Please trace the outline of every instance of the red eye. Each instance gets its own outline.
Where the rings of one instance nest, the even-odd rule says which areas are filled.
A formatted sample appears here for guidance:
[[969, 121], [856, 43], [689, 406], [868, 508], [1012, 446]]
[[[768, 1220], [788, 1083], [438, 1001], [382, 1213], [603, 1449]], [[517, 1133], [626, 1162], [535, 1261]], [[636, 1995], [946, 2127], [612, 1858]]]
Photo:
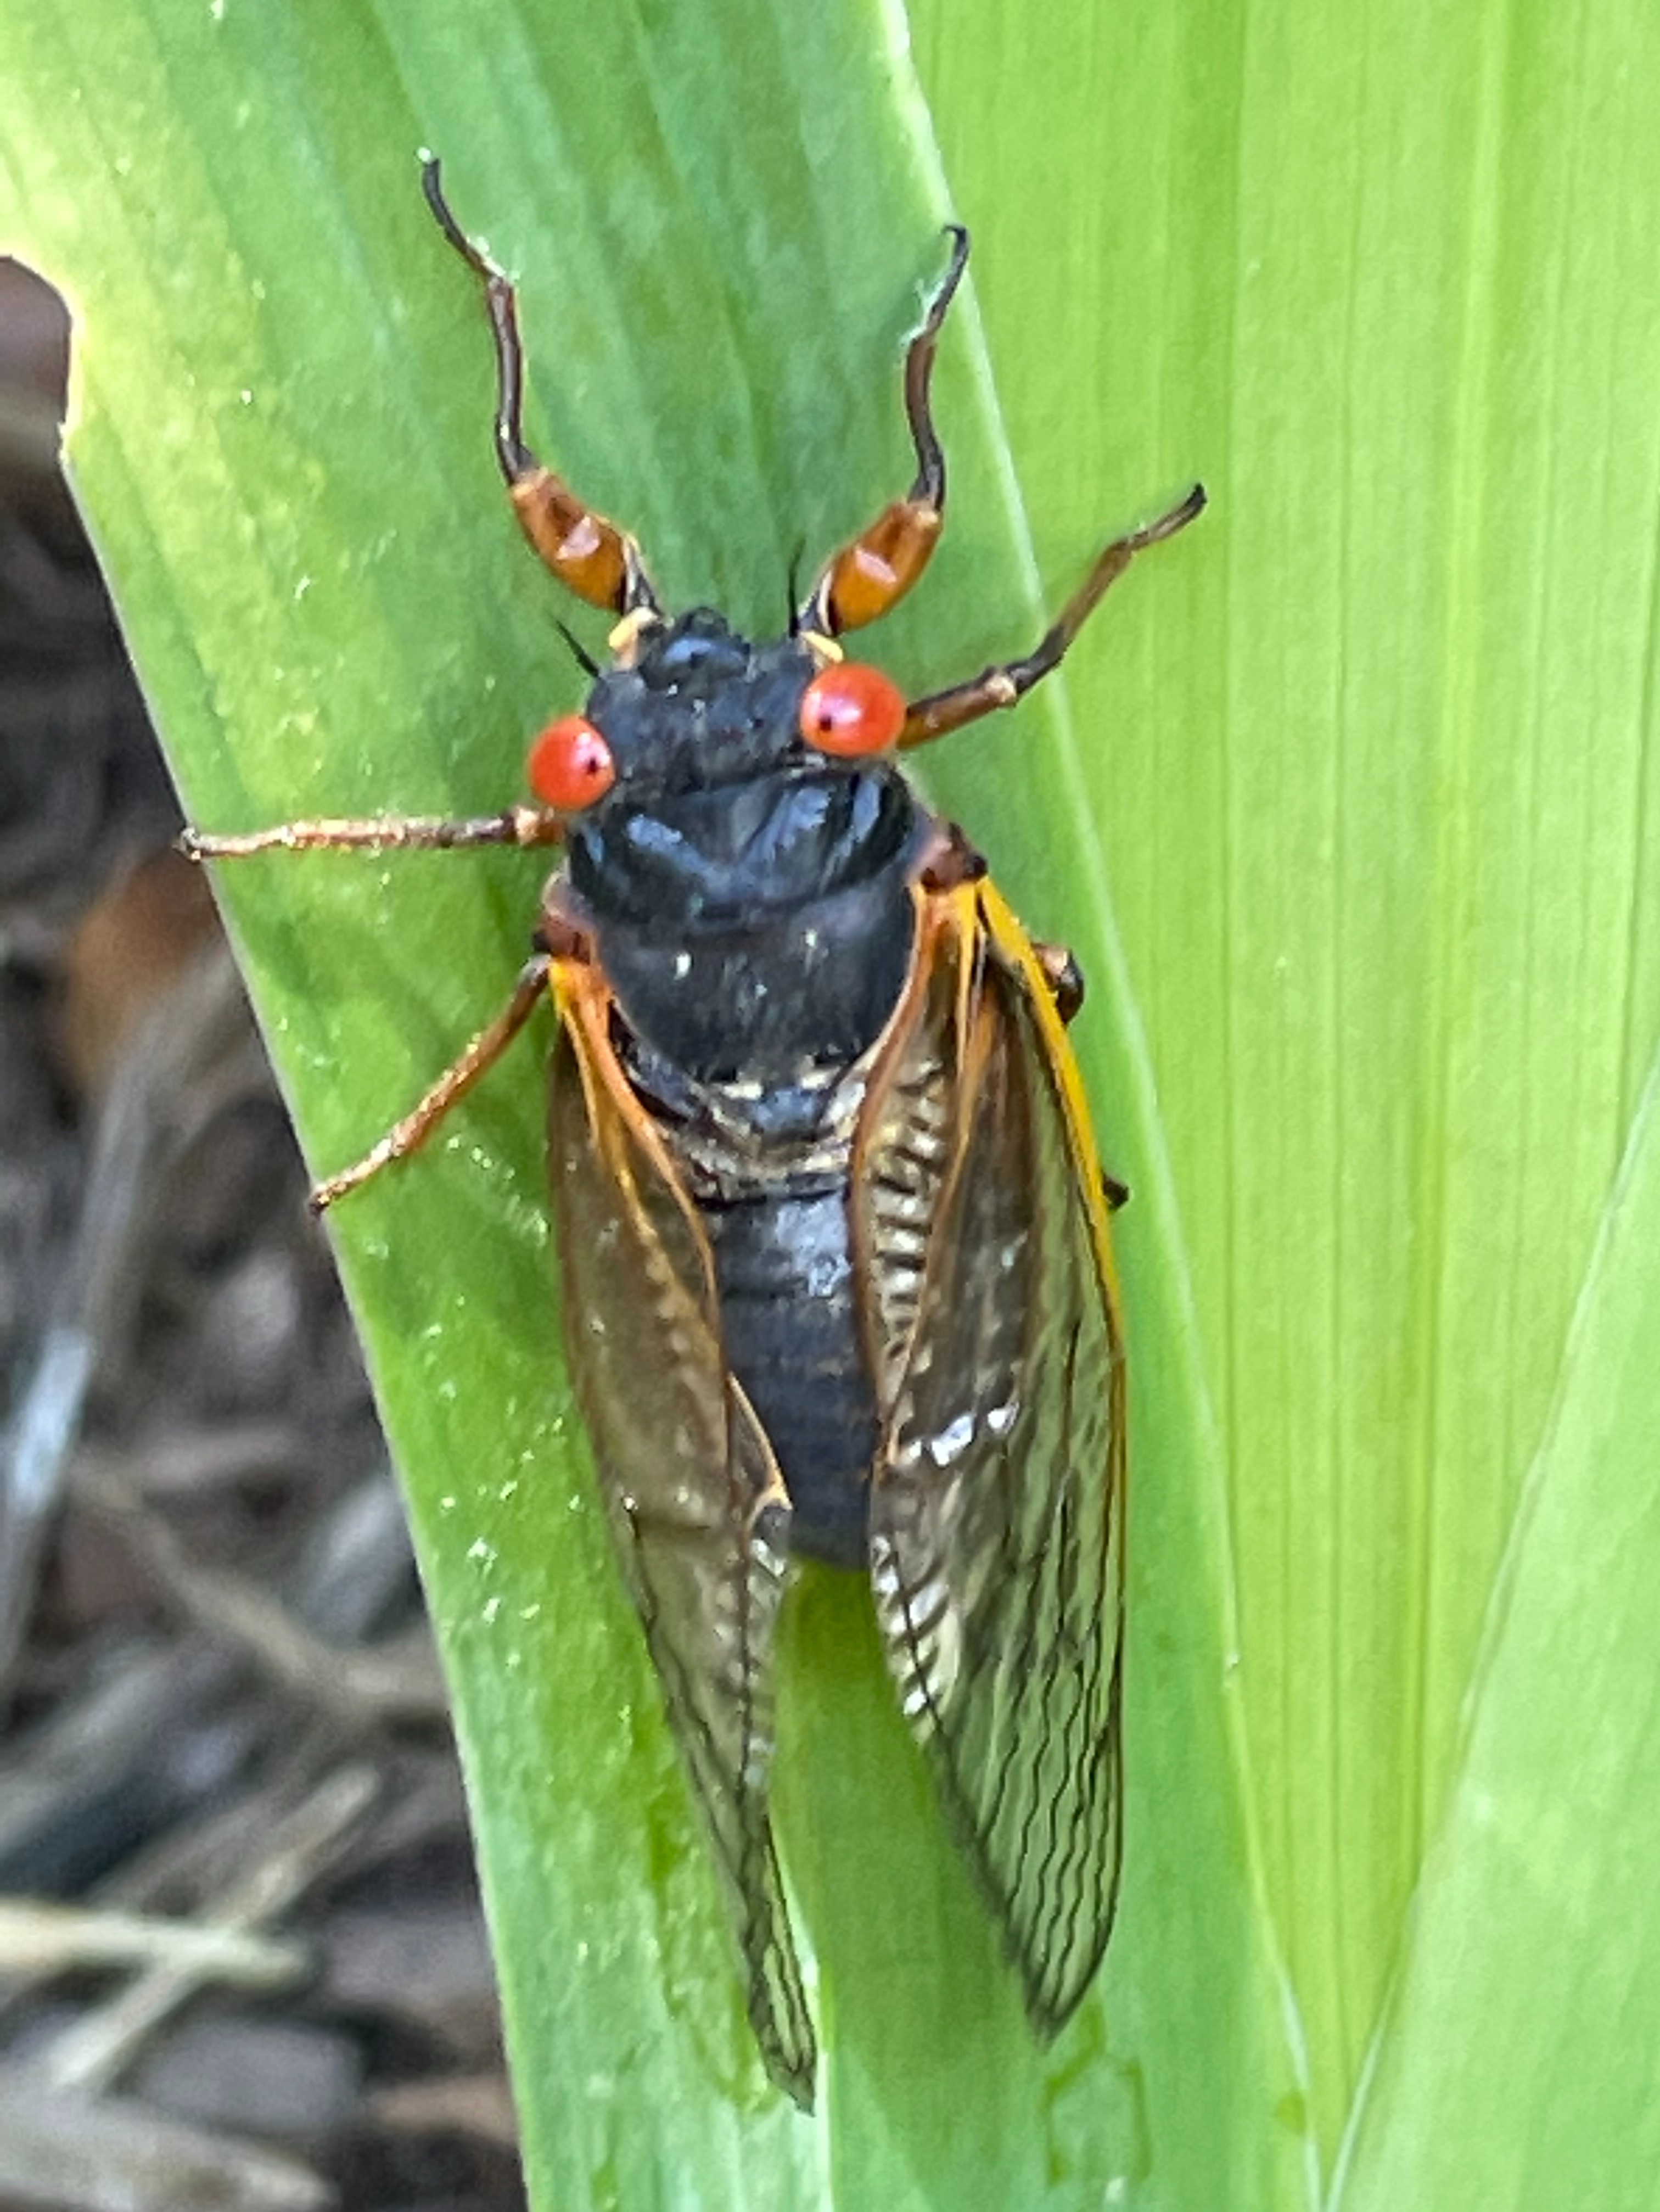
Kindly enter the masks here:
[[532, 789], [544, 804], [560, 812], [577, 813], [603, 797], [616, 781], [616, 764], [609, 744], [599, 729], [583, 717], [571, 714], [553, 722], [535, 738], [528, 756], [527, 779]]
[[881, 672], [867, 665], [837, 661], [822, 670], [807, 685], [800, 709], [800, 727], [806, 742], [827, 753], [836, 757], [856, 757], [884, 750], [897, 741], [906, 719], [905, 700], [895, 684]]

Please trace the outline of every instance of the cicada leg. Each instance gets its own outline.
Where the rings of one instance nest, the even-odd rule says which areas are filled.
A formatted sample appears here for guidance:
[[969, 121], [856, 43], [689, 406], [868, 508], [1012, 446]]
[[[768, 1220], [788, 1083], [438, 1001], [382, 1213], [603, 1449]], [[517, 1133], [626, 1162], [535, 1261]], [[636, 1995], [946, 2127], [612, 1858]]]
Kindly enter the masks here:
[[523, 359], [514, 283], [464, 233], [443, 197], [439, 161], [428, 157], [421, 173], [425, 198], [447, 240], [479, 280], [495, 342], [499, 386], [495, 428], [498, 461], [522, 528], [538, 554], [559, 580], [587, 602], [624, 618], [660, 616], [660, 609], [635, 539], [588, 506], [527, 447], [522, 436]]
[[1207, 501], [1203, 487], [1196, 484], [1183, 501], [1161, 517], [1113, 542], [1101, 553], [1082, 586], [1032, 653], [1022, 659], [989, 667], [970, 680], [910, 704], [899, 742], [904, 748], [923, 744], [990, 713], [1011, 706], [1058, 665], [1085, 620], [1136, 554], [1177, 534], [1199, 516]]
[[832, 639], [885, 616], [921, 577], [942, 530], [946, 482], [944, 454], [932, 417], [929, 394], [933, 367], [946, 314], [965, 269], [970, 246], [967, 230], [954, 225], [947, 228], [953, 245], [951, 262], [906, 352], [903, 375], [904, 404], [917, 461], [916, 477], [908, 495], [891, 503], [862, 533], [831, 556], [795, 617], [798, 629]]
[[1070, 1025], [1083, 1006], [1085, 994], [1085, 981], [1082, 969], [1070, 949], [1065, 945], [1033, 940], [1033, 951], [1046, 979], [1062, 1025]]
[[562, 819], [550, 810], [517, 805], [496, 816], [458, 818], [407, 817], [312, 819], [286, 823], [247, 834], [213, 835], [186, 828], [177, 842], [187, 857], [198, 861], [243, 858], [273, 850], [341, 849], [455, 849], [489, 845], [536, 847], [560, 843], [565, 832]]
[[[213, 836], [186, 829], [178, 842], [182, 851], [198, 861], [242, 858], [272, 850], [340, 849], [453, 849], [493, 844], [534, 846], [557, 842], [564, 832], [559, 817], [545, 810], [518, 805], [498, 816], [465, 818], [377, 817], [296, 821], [242, 835]], [[508, 1006], [500, 1017], [476, 1036], [421, 1099], [356, 1164], [315, 1186], [309, 1202], [319, 1212], [386, 1165], [416, 1149], [453, 1105], [496, 1060], [527, 1022], [547, 984], [553, 957], [539, 941], [538, 951], [520, 972]]]
[[553, 958], [548, 952], [539, 951], [522, 969], [504, 1012], [473, 1038], [452, 1066], [440, 1076], [410, 1113], [400, 1119], [356, 1164], [314, 1186], [308, 1202], [319, 1213], [386, 1166], [418, 1148], [452, 1108], [496, 1061], [525, 1026], [544, 994]]

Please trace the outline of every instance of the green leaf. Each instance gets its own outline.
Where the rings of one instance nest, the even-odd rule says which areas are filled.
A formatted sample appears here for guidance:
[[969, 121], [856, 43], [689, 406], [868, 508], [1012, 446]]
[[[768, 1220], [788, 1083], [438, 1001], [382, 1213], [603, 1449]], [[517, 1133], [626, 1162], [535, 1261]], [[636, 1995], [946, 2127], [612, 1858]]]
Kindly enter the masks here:
[[[1651, 246], [1660, 219], [1660, 17], [1634, 0], [1441, 7], [1432, 0], [1032, 11], [916, 0], [917, 55], [961, 209], [976, 230], [988, 339], [1051, 595], [1119, 497], [1195, 469], [1214, 504], [1140, 613], [1071, 665], [1081, 786], [1099, 833], [1168, 1144], [1203, 1357], [1226, 1454], [1246, 1723], [1268, 1899], [1295, 1990], [1323, 2163], [1341, 2140], [1422, 1867], [1447, 1818], [1482, 1628], [1660, 1019], [1660, 751], [1656, 735], [1655, 521], [1660, 484], [1660, 302]], [[1599, 2071], [1620, 2030], [1611, 2025], [1557, 2076], [1562, 2165], [1543, 2201], [1602, 2206]], [[1140, 1437], [1138, 1508], [1165, 1478]], [[1447, 2155], [1478, 2118], [1437, 2106]], [[1509, 2203], [1474, 2186], [1398, 2202]], [[1518, 1913], [1503, 1938], [1529, 1954], [1537, 1929]], [[1079, 1038], [1091, 1073], [1102, 1077], [1099, 1030]], [[1554, 1878], [1578, 1888], [1569, 1844]]]
[[1505, 2207], [1549, 2203], [1571, 2174], [1573, 2201], [1609, 2212], [1651, 2204], [1660, 2143], [1652, 2063], [1660, 2032], [1660, 1918], [1653, 1876], [1654, 1820], [1660, 1785], [1653, 1622], [1660, 1568], [1660, 1500], [1652, 1478], [1660, 1414], [1660, 1065], [1656, 1058], [1573, 1324], [1561, 1394], [1520, 1504], [1481, 1656], [1456, 1787], [1424, 1874], [1403, 1971], [1353, 2136], [1345, 2208], [1468, 2203]]
[[[71, 462], [192, 820], [222, 830], [316, 812], [492, 811], [516, 794], [526, 736], [580, 689], [550, 617], [571, 611], [520, 544], [489, 451], [489, 349], [471, 281], [435, 236], [416, 190], [416, 149], [436, 146], [459, 214], [522, 278], [535, 435], [591, 497], [636, 527], [666, 591], [775, 627], [794, 544], [826, 548], [908, 481], [897, 356], [942, 250], [946, 197], [897, 18], [872, 8], [667, 10], [649, 25], [602, 12], [351, 6], [317, 12], [89, 0], [70, 15], [14, 0], [1, 133], [13, 238], [67, 286], [79, 316]], [[781, 2106], [758, 2074], [704, 1850], [605, 1540], [560, 1370], [539, 1153], [542, 1032], [471, 1099], [421, 1162], [355, 1194], [330, 1220], [400, 1466], [451, 1682], [498, 1954], [532, 2192], [538, 2203], [1092, 2204], [1133, 2180], [1149, 2202], [1218, 2201], [1232, 2175], [1255, 2175], [1268, 2202], [1286, 2142], [1270, 2117], [1288, 2076], [1250, 1880], [1234, 1736], [1223, 1704], [1220, 1488], [1171, 1261], [1146, 1080], [1115, 1128], [1114, 1161], [1146, 1189], [1132, 1275], [1149, 1439], [1164, 1473], [1142, 1510], [1136, 1588], [1189, 1593], [1179, 1625], [1150, 1613], [1133, 1675], [1130, 1892], [1104, 1987], [1052, 2055], [1038, 2051], [895, 1717], [856, 1582], [804, 1588], [788, 1640], [780, 1796], [787, 1850], [815, 1946], [826, 2054], [820, 2128]], [[360, 1152], [504, 999], [534, 918], [537, 867], [519, 856], [311, 856], [222, 869], [222, 894], [310, 1158], [322, 1172]], [[885, 653], [920, 689], [1029, 643], [1042, 621], [971, 306], [963, 307], [939, 381], [952, 461], [953, 530], [925, 601], [890, 627]], [[1017, 811], [1098, 981], [1094, 1028], [1125, 1030], [1091, 842], [1055, 751], [1059, 690], [985, 746], [988, 761], [1025, 761]], [[1133, 627], [1162, 585], [1121, 587]], [[968, 817], [989, 839], [1009, 809], [995, 798]]]
[[[333, 1227], [400, 1464], [458, 1709], [538, 2203], [1286, 2206], [1320, 2200], [1343, 2143], [1347, 2202], [1528, 2203], [1639, 2202], [1637, 2074], [1660, 1985], [1628, 1870], [1652, 1826], [1635, 1582], [1648, 1522], [1635, 1369], [1660, 1243], [1639, 1233], [1641, 1152], [1610, 1199], [1660, 1025], [1653, 518], [1660, 504], [1659, 17], [1636, 0], [1025, 9], [996, 0], [916, 0], [911, 27], [876, 0], [570, 7], [4, 0], [0, 227], [69, 288], [80, 318], [73, 465], [193, 818], [240, 828], [304, 811], [492, 810], [516, 793], [525, 737], [580, 689], [550, 618], [570, 611], [517, 542], [488, 450], [488, 348], [464, 272], [441, 248], [415, 191], [415, 149], [436, 146], [459, 212], [523, 278], [535, 435], [592, 498], [638, 528], [666, 592], [774, 625], [793, 547], [833, 543], [907, 480], [895, 362], [949, 210], [974, 228], [976, 295], [955, 315], [939, 383], [952, 468], [951, 529], [927, 583], [876, 647], [903, 682], [931, 687], [1028, 644], [1105, 536], [1205, 478], [1211, 515], [1120, 584], [1049, 693], [927, 763], [1033, 928], [1076, 945], [1092, 987], [1076, 1036], [1109, 1162], [1136, 1193], [1120, 1224], [1133, 1365], [1128, 1851], [1122, 1917], [1098, 1992], [1051, 2055], [1035, 2051], [891, 1711], [854, 1583], [810, 1579], [790, 1625], [780, 1811], [817, 1961], [827, 2055], [817, 2126], [767, 2094], [751, 2051], [708, 1864], [604, 1538], [558, 1366], [532, 1041], [470, 1100], [429, 1157], [343, 1206]], [[319, 1171], [355, 1158], [506, 996], [536, 904], [533, 862], [447, 856], [252, 863], [222, 888], [296, 1120]], [[1523, 1881], [1480, 1826], [1486, 1790], [1505, 1806], [1584, 1808], [1538, 1822]], [[1511, 2156], [1516, 2106], [1549, 2093], [1549, 2120]], [[1548, 1697], [1538, 1671], [1554, 1650], [1584, 1674]]]

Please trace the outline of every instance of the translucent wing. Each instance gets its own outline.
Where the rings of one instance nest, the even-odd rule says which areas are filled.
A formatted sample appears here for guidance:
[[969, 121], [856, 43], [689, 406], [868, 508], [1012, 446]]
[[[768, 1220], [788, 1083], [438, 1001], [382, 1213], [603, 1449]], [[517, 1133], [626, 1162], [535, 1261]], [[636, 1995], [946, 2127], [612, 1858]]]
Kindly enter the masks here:
[[724, 1366], [708, 1245], [661, 1139], [629, 1090], [609, 1041], [609, 994], [596, 969], [562, 962], [556, 980], [562, 1021], [550, 1077], [550, 1159], [572, 1378], [589, 1432], [625, 1577], [640, 1611], [674, 1729], [711, 1830], [747, 1976], [749, 2014], [770, 2074], [800, 2104], [812, 2104], [816, 2052], [768, 1818], [767, 1790], [773, 1742], [773, 1638], [787, 1563], [789, 1505], [771, 1449], [747, 1401]]
[[855, 1182], [860, 1261], [885, 1431], [873, 1478], [871, 1552], [876, 1608], [905, 1714], [931, 1759], [947, 1811], [1005, 1931], [1036, 2027], [1052, 2034], [1076, 2007], [1101, 1958], [1112, 1918], [1121, 1856], [1120, 1719], [1124, 1439], [1123, 1366], [1101, 1179], [1072, 1054], [1028, 939], [991, 885], [922, 895], [918, 962], [866, 1100]]

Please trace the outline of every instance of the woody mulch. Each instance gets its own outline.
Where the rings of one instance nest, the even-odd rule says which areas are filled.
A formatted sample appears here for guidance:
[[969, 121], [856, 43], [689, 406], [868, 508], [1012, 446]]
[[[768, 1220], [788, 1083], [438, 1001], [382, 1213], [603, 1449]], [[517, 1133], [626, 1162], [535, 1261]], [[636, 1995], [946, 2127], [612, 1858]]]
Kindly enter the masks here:
[[507, 2212], [523, 2200], [459, 1777], [395, 1485], [323, 1239], [306, 1215], [302, 1170], [203, 881], [171, 848], [177, 811], [90, 554], [56, 471], [66, 339], [57, 300], [16, 266], [0, 262], [0, 2207], [192, 2212]]

